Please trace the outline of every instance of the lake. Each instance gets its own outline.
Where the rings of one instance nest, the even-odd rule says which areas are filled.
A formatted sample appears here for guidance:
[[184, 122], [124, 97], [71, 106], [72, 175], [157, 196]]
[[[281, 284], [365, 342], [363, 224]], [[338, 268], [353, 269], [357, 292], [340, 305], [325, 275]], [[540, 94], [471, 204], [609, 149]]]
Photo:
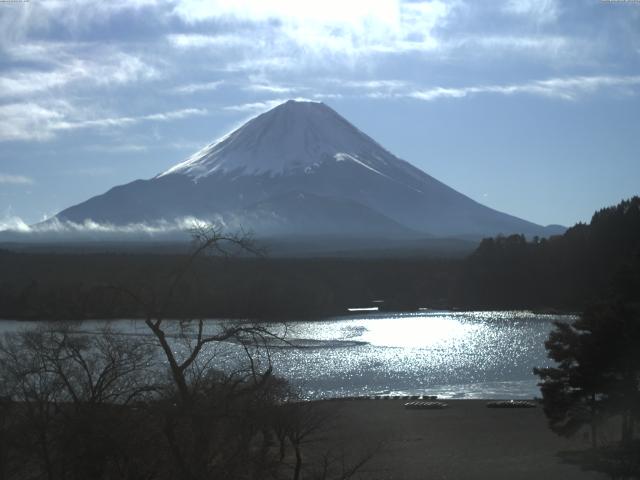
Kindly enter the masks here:
[[[538, 314], [518, 311], [476, 312], [452, 312], [430, 311], [410, 313], [378, 313], [344, 316], [318, 321], [291, 322], [285, 326], [274, 323], [272, 328], [285, 335], [292, 345], [272, 349], [271, 356], [275, 373], [289, 380], [304, 397], [311, 399], [363, 395], [437, 395], [443, 398], [472, 398], [491, 399], [531, 398], [540, 395], [532, 368], [551, 365], [543, 345], [556, 320], [570, 321], [576, 317]], [[243, 349], [235, 344], [227, 343], [206, 352], [218, 356], [214, 364], [226, 370], [232, 369], [243, 357]], [[147, 335], [146, 326], [140, 320], [115, 320], [109, 322], [113, 329], [124, 334]], [[0, 333], [39, 324], [34, 322], [0, 321]], [[93, 332], [103, 325], [103, 321], [87, 321], [73, 326], [77, 331]], [[211, 320], [207, 324], [210, 329], [219, 328], [221, 321]]]

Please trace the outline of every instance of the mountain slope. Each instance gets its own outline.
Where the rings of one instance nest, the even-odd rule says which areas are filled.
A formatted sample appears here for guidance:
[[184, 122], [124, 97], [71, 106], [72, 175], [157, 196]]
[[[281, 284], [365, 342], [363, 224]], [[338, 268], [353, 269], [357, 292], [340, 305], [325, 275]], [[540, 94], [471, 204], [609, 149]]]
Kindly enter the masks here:
[[231, 229], [240, 227], [269, 235], [310, 234], [411, 236], [470, 237], [515, 233], [544, 236], [549, 232], [543, 227], [481, 205], [393, 155], [330, 108], [322, 103], [289, 101], [253, 119], [219, 141], [204, 148], [185, 161], [149, 180], [140, 180], [118, 187], [58, 214], [57, 220], [81, 223], [87, 220], [118, 225], [167, 221], [188, 217], [221, 222]]

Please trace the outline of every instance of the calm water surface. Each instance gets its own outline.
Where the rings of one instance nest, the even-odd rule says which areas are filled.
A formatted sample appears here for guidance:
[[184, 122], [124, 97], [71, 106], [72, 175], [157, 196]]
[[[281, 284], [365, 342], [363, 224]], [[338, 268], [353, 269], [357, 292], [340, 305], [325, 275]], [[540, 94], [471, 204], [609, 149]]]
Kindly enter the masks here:
[[[285, 326], [276, 324], [271, 327], [285, 334], [294, 346], [273, 349], [271, 355], [275, 372], [289, 380], [307, 398], [382, 394], [399, 395], [432, 394], [447, 398], [530, 398], [540, 395], [532, 367], [550, 365], [543, 345], [555, 320], [569, 321], [575, 317], [543, 315], [526, 312], [426, 312], [391, 314], [387, 313], [345, 316], [318, 321], [293, 322]], [[244, 357], [240, 346], [228, 343], [210, 350], [209, 354], [216, 355], [215, 365], [227, 370], [232, 369]], [[144, 322], [132, 320], [118, 320], [109, 322], [113, 329], [124, 334], [147, 335]], [[105, 322], [89, 321], [72, 327], [78, 330], [91, 332], [99, 328]], [[0, 331], [12, 331], [34, 325], [8, 321], [0, 324]], [[212, 320], [207, 323], [209, 329], [219, 328], [221, 321]]]

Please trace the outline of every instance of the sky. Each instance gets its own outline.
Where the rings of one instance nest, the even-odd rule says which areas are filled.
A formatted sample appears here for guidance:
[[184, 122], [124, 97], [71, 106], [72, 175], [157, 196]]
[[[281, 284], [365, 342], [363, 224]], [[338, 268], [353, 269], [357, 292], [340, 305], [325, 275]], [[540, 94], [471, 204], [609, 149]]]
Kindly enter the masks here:
[[570, 225], [589, 220], [594, 211], [640, 193], [640, 1], [560, 0], [454, 0], [448, 1], [346, 0], [14, 0], [0, 2], [0, 229], [38, 222], [121, 183], [155, 176], [252, 117], [288, 99], [306, 99], [324, 102], [392, 152], [478, 202], [537, 223]]

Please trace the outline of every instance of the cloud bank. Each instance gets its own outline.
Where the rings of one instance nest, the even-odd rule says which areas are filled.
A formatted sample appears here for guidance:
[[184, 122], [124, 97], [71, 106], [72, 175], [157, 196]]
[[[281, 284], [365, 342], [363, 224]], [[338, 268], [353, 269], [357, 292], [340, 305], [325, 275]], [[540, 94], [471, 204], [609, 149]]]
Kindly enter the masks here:
[[[101, 223], [88, 219], [81, 223], [60, 220], [55, 217], [34, 225], [29, 225], [21, 218], [17, 216], [6, 215], [0, 222], [0, 241], [7, 240], [17, 237], [26, 240], [52, 240], [57, 238], [96, 239], [102, 239], [112, 237], [160, 239], [170, 236], [177, 236], [187, 238], [191, 230], [211, 224], [211, 220], [205, 220], [194, 217], [185, 217], [173, 220], [162, 220], [151, 223], [134, 223], [122, 225], [116, 225], [108, 223]], [[227, 225], [219, 218], [216, 223], [222, 225]]]
[[[567, 3], [556, 0], [504, 0], [480, 4], [466, 0], [404, 0], [302, 2], [294, 0], [116, 0], [108, 2], [48, 0], [4, 7], [0, 15], [0, 141], [49, 141], [81, 129], [115, 129], [164, 122], [176, 122], [208, 113], [256, 111], [260, 105], [272, 105], [284, 96], [306, 95], [315, 98], [410, 98], [432, 101], [448, 98], [465, 98], [484, 93], [510, 95], [525, 94], [573, 100], [585, 94], [617, 89], [637, 93], [637, 72], [624, 72], [631, 58], [637, 63], [640, 34], [633, 26], [640, 18], [640, 9], [622, 11], [585, 1]], [[474, 75], [463, 75], [469, 85], [463, 86], [446, 71], [465, 69], [472, 64]], [[164, 113], [148, 114], [150, 104], [165, 104]], [[173, 101], [161, 96], [174, 95]]]

